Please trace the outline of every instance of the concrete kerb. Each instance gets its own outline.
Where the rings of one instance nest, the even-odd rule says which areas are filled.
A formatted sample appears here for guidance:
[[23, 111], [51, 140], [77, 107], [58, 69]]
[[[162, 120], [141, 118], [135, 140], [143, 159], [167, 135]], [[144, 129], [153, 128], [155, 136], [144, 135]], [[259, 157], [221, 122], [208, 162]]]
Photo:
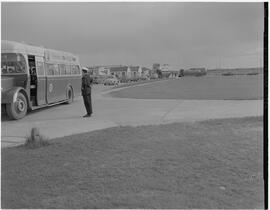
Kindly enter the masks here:
[[5, 136], [3, 137], [2, 135], [1, 140], [1, 147], [12, 147], [21, 145], [25, 143], [27, 137], [11, 136]]

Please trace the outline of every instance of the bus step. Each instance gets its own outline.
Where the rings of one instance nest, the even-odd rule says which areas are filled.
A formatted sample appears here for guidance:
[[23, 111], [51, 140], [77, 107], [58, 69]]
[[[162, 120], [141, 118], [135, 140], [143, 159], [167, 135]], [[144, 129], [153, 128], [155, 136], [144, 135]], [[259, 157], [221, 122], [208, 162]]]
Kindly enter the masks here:
[[35, 97], [31, 97], [31, 105], [33, 106], [37, 106], [36, 100]]

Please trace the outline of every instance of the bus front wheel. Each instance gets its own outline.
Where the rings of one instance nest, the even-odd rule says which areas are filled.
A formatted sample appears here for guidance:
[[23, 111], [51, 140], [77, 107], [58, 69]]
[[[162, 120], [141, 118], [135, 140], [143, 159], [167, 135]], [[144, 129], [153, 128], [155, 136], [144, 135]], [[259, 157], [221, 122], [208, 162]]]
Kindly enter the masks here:
[[15, 120], [23, 118], [26, 115], [27, 111], [27, 102], [26, 98], [22, 93], [18, 93], [16, 100], [16, 101], [6, 105], [6, 110], [8, 115], [10, 119], [15, 119]]
[[67, 102], [65, 103], [69, 104], [72, 103], [74, 98], [73, 91], [71, 87], [68, 87], [67, 92]]

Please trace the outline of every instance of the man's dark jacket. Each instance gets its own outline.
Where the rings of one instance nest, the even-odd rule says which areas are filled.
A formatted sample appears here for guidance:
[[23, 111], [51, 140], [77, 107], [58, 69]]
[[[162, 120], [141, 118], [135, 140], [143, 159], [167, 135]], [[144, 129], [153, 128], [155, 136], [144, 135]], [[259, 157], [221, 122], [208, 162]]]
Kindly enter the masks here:
[[82, 88], [81, 86], [82, 95], [90, 95], [91, 93], [91, 88], [92, 80], [89, 74], [87, 74], [83, 76], [82, 79]]

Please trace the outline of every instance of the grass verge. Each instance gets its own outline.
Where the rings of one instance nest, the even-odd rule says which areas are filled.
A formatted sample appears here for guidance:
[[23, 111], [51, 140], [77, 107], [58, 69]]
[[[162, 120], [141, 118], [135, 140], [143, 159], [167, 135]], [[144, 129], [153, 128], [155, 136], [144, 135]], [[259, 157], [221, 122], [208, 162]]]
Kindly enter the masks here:
[[207, 100], [255, 100], [263, 98], [263, 75], [253, 75], [249, 76], [245, 75], [237, 75], [235, 76], [218, 76], [206, 77], [208, 76], [200, 77], [182, 77], [178, 79], [174, 79], [158, 83], [154, 83], [143, 86], [137, 86], [112, 92], [110, 94], [115, 97], [126, 98], [149, 99], [184, 99]]
[[215, 120], [193, 123], [178, 123], [162, 125], [133, 127], [120, 127], [91, 132], [52, 140], [50, 145], [30, 150], [23, 147], [6, 148], [2, 149], [2, 181], [1, 198], [2, 208], [78, 208], [217, 208], [263, 208], [262, 149], [262, 118], [258, 117], [246, 118], [219, 120]]

